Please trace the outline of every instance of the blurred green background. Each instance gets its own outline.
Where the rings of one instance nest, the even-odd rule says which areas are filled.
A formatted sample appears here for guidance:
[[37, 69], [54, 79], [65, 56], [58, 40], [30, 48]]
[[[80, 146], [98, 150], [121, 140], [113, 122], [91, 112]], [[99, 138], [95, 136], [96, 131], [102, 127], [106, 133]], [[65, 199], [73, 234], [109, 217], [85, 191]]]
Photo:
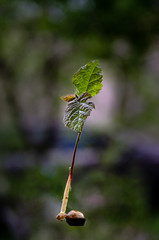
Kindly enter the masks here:
[[[0, 157], [0, 240], [7, 240], [69, 240], [73, 239], [128, 240], [159, 240], [159, 108], [159, 2], [155, 0], [55, 0], [0, 0]], [[73, 209], [82, 211], [87, 219], [85, 227], [71, 227], [64, 222], [61, 223], [55, 219], [58, 214], [71, 160], [76, 134], [70, 130], [65, 128], [62, 122], [65, 105], [58, 96], [75, 93], [75, 89], [71, 80], [74, 73], [82, 66], [94, 59], [99, 59], [103, 72], [104, 78], [102, 91], [93, 100], [97, 108], [87, 120], [77, 154], [76, 163], [68, 207], [68, 211]]]

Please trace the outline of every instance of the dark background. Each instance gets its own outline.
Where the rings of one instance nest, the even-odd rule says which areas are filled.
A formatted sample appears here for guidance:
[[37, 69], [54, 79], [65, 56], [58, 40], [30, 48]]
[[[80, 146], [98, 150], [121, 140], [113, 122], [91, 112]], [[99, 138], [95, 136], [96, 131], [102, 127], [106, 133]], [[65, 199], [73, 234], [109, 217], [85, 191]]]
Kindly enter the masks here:
[[[0, 240], [46, 240], [59, 239], [68, 240], [73, 239], [128, 240], [159, 240], [159, 106], [159, 2], [155, 0], [65, 0], [58, 1], [48, 0], [43, 1], [23, 0], [0, 0], [0, 159]], [[75, 89], [71, 80], [74, 73], [82, 66], [94, 59], [99, 59], [103, 72], [104, 78], [102, 91], [93, 100], [97, 108], [87, 120], [77, 154], [77, 159], [68, 206], [68, 210], [75, 209], [83, 212], [87, 220], [85, 227], [77, 228], [68, 226], [65, 222], [61, 223], [55, 219], [58, 214], [71, 160], [76, 134], [70, 130], [65, 128], [62, 122], [64, 113], [65, 103], [60, 100], [59, 96], [75, 93]]]

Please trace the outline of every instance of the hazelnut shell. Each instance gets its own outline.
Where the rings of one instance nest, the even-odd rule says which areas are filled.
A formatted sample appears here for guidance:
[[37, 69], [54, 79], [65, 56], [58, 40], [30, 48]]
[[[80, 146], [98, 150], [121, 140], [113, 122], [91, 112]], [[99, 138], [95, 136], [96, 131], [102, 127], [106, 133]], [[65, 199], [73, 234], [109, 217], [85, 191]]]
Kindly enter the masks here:
[[69, 212], [66, 217], [66, 222], [71, 226], [83, 226], [85, 224], [86, 220], [83, 214], [84, 213], [82, 213], [78, 211], [73, 210]]
[[66, 218], [66, 222], [71, 226], [84, 226], [84, 225], [86, 221], [86, 219], [84, 218]]

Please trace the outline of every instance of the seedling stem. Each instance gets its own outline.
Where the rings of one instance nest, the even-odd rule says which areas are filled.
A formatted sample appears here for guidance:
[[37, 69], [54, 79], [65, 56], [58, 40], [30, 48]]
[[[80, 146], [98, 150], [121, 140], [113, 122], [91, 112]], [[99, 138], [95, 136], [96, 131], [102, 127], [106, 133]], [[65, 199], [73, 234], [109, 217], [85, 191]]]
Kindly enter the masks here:
[[[61, 209], [60, 213], [64, 216], [62, 217], [65, 218], [65, 214], [67, 206], [69, 195], [69, 194], [71, 187], [71, 182], [73, 174], [73, 172], [75, 161], [76, 153], [80, 138], [82, 132], [83, 131], [79, 132], [77, 136], [75, 145], [72, 159], [71, 167], [70, 169], [68, 178], [66, 184], [65, 188], [62, 202]], [[61, 220], [63, 220], [62, 218]]]

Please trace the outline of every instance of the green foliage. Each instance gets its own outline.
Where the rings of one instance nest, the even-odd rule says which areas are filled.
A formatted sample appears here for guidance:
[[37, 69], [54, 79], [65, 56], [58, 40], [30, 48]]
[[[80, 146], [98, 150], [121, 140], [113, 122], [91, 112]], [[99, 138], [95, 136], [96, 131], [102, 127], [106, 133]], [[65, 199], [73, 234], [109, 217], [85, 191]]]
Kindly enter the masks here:
[[101, 67], [99, 66], [99, 62], [96, 60], [90, 62], [84, 66], [80, 68], [80, 69], [73, 77], [72, 81], [75, 86], [76, 86], [77, 90], [77, 94], [80, 95], [85, 92], [87, 92], [91, 94], [91, 96], [95, 96], [101, 90], [102, 86], [103, 86], [101, 82], [103, 77], [101, 73]]
[[88, 99], [92, 97], [91, 96], [89, 93], [84, 93], [79, 97], [77, 97], [69, 103], [68, 104], [66, 108], [64, 118], [64, 122], [65, 126], [66, 126], [77, 132], [81, 132], [85, 121], [86, 119], [90, 114], [93, 108], [95, 108], [95, 106], [93, 102], [87, 102]]
[[75, 96], [71, 95], [67, 95], [66, 97], [61, 97], [62, 100], [69, 102], [66, 108], [64, 118], [64, 122], [65, 126], [66, 126], [77, 132], [81, 132], [86, 119], [90, 114], [92, 110], [95, 106], [93, 102], [87, 102], [87, 100], [93, 96], [94, 96], [101, 90], [102, 86], [102, 80], [101, 67], [99, 66], [99, 62], [96, 60], [90, 62], [84, 66], [80, 68], [80, 70], [74, 75], [72, 80], [77, 89], [77, 93]]

